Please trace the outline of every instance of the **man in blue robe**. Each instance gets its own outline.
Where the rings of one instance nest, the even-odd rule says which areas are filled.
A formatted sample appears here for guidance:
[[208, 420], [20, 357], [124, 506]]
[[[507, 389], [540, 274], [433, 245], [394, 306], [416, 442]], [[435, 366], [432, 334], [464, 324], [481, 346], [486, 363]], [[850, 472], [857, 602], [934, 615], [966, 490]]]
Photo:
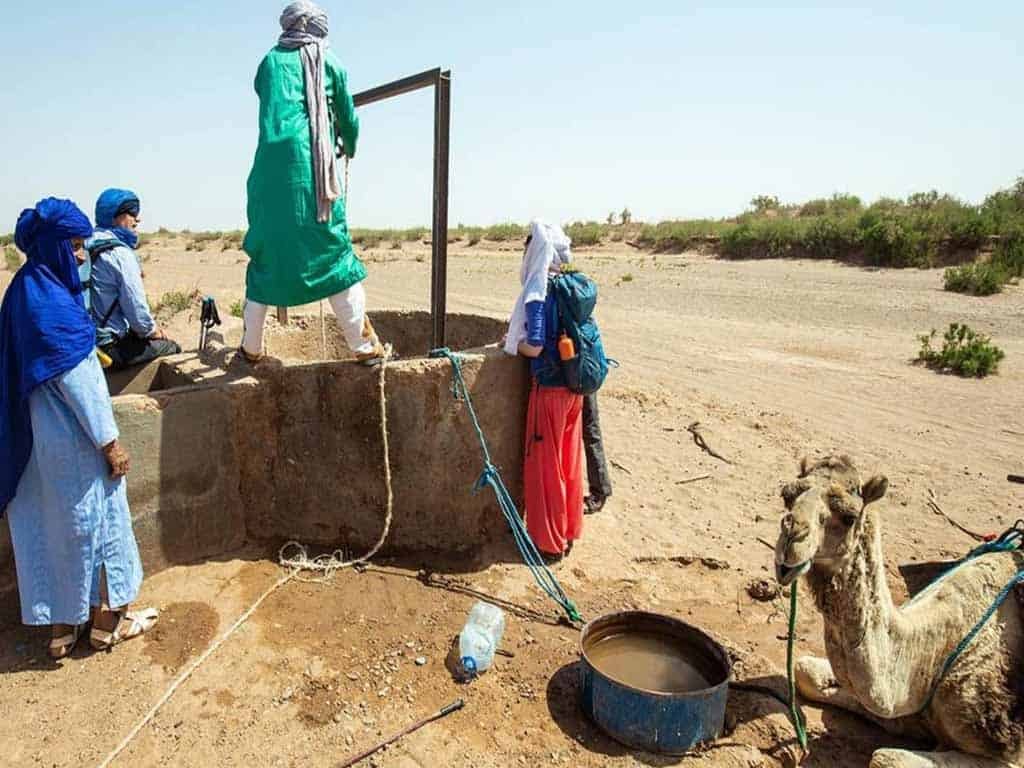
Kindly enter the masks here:
[[118, 370], [146, 363], [156, 358], [180, 353], [180, 346], [168, 338], [153, 318], [143, 286], [141, 266], [134, 250], [138, 243], [137, 227], [141, 219], [139, 197], [129, 190], [109, 189], [101, 194], [96, 205], [96, 231], [86, 244], [91, 264], [89, 309], [97, 328], [97, 344], [112, 361], [111, 370]]
[[127, 500], [124, 476], [129, 460], [120, 445], [109, 394], [95, 351], [95, 328], [85, 308], [75, 257], [93, 231], [88, 219], [71, 201], [48, 198], [20, 214], [15, 233], [16, 244], [29, 258], [12, 280], [0, 307], [0, 513], [8, 516], [16, 565], [23, 623], [53, 627], [50, 653], [55, 659], [69, 656], [91, 614], [93, 628], [90, 638], [94, 648], [106, 648], [147, 631], [156, 621], [156, 611], [128, 611], [141, 586], [142, 569]]

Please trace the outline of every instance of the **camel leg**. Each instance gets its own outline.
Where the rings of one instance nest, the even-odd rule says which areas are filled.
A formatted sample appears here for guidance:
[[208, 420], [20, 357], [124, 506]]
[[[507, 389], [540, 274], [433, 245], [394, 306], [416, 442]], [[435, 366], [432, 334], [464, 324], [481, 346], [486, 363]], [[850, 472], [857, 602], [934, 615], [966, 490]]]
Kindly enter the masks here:
[[924, 752], [896, 749], [879, 749], [873, 753], [869, 768], [1012, 768], [1012, 764], [1000, 760], [953, 751], [939, 752]]
[[929, 738], [929, 734], [924, 728], [919, 718], [906, 717], [890, 719], [881, 718], [871, 713], [848, 690], [844, 689], [834, 675], [830, 662], [827, 659], [807, 656], [797, 660], [794, 668], [796, 685], [800, 695], [809, 701], [841, 709], [850, 712], [874, 723], [891, 734], [919, 738]]
[[865, 709], [853, 695], [841, 687], [833, 672], [829, 661], [823, 658], [807, 656], [797, 659], [794, 669], [797, 688], [801, 696], [809, 701], [828, 705], [850, 711], [873, 720], [878, 720]]

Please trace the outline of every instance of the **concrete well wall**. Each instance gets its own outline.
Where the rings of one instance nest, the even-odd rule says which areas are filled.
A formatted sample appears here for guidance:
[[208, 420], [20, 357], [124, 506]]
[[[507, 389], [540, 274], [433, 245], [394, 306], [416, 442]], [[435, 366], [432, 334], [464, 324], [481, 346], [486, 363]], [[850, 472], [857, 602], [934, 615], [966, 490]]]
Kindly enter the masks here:
[[[355, 555], [376, 541], [384, 521], [385, 491], [377, 371], [343, 361], [312, 363], [295, 358], [250, 369], [233, 363], [219, 369], [191, 354], [161, 364], [175, 366], [174, 375], [142, 377], [148, 381], [196, 381], [195, 385], [113, 398], [116, 419], [132, 461], [128, 489], [136, 536], [147, 572], [224, 555], [247, 543], [277, 543], [289, 538], [324, 547], [345, 547]], [[452, 399], [450, 362], [413, 357], [388, 364], [386, 390], [394, 508], [392, 528], [383, 553], [433, 553], [438, 556], [465, 554], [508, 534], [507, 526], [491, 493], [470, 494], [483, 463], [466, 405]], [[493, 456], [515, 498], [521, 498], [521, 471], [529, 377], [525, 363], [492, 347], [464, 353], [463, 371]], [[5, 522], [0, 524], [0, 592], [13, 588], [13, 559]], [[319, 326], [310, 325], [298, 346], [321, 348]], [[422, 317], [386, 314], [378, 328], [405, 318], [419, 326]], [[497, 324], [482, 318], [488, 342]], [[331, 343], [337, 345], [336, 330], [332, 326]], [[409, 339], [398, 339], [411, 351]]]

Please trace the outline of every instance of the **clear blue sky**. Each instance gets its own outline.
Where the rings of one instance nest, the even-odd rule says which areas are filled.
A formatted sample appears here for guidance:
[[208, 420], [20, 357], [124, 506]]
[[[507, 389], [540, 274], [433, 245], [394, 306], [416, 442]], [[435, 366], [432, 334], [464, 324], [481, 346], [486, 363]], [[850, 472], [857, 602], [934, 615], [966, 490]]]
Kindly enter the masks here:
[[[332, 40], [355, 91], [439, 65], [454, 69], [451, 221], [480, 224], [542, 216], [557, 220], [599, 218], [628, 204], [638, 218], [721, 216], [739, 212], [754, 194], [767, 193], [794, 202], [845, 190], [870, 199], [936, 188], [976, 201], [1024, 172], [1024, 52], [1021, 48], [1024, 8], [1021, 0], [868, 2], [856, 8], [811, 4], [696, 4], [682, 0], [553, 0], [515, 3], [327, 0]], [[245, 226], [245, 183], [256, 142], [256, 100], [251, 83], [258, 61], [276, 40], [281, 2], [263, 0], [165, 3], [55, 0], [15, 4], [4, 13], [4, 44], [0, 48], [0, 231], [11, 231], [18, 211], [46, 193], [73, 197], [89, 212], [104, 186], [127, 185], [142, 195], [145, 228], [232, 228]], [[409, 226], [429, 223], [432, 97], [426, 92], [364, 108], [360, 151], [352, 171], [351, 221], [354, 226]]]

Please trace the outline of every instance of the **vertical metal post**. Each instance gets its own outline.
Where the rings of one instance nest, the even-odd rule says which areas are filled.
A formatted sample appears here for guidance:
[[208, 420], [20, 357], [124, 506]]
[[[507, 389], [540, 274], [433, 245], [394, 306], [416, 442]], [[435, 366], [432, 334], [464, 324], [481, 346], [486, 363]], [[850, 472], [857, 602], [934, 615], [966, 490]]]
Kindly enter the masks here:
[[446, 301], [447, 279], [449, 184], [450, 132], [451, 106], [451, 71], [438, 72], [435, 89], [434, 172], [434, 186], [432, 240], [432, 272], [431, 287], [432, 347], [437, 348], [446, 346]]

